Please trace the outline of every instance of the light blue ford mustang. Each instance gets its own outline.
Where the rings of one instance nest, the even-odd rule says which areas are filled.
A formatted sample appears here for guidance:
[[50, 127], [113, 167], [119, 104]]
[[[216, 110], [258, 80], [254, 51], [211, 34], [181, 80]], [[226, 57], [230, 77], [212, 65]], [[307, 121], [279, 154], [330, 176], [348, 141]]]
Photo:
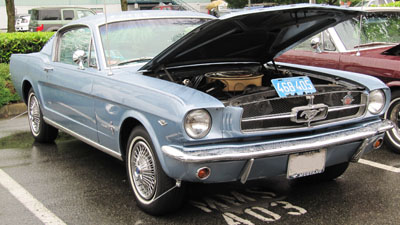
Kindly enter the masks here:
[[39, 53], [15, 54], [11, 57], [10, 70], [17, 91], [27, 104], [31, 131], [37, 142], [51, 142], [56, 138], [59, 129], [127, 163], [127, 174], [138, 205], [146, 212], [156, 215], [175, 210], [181, 205], [186, 182], [227, 182], [240, 180], [243, 184], [248, 180], [284, 175], [289, 179], [299, 178], [304, 179], [330, 180], [342, 175], [351, 161], [356, 162], [361, 155], [381, 145], [384, 132], [394, 126], [388, 121], [381, 120], [381, 116], [388, 106], [390, 90], [380, 80], [364, 75], [327, 69], [285, 64], [275, 64], [273, 59], [296, 44], [328, 27], [355, 16], [358, 12], [340, 8], [314, 5], [295, 5], [239, 12], [217, 19], [208, 15], [190, 12], [135, 11], [112, 15], [97, 15], [72, 22], [58, 31]]

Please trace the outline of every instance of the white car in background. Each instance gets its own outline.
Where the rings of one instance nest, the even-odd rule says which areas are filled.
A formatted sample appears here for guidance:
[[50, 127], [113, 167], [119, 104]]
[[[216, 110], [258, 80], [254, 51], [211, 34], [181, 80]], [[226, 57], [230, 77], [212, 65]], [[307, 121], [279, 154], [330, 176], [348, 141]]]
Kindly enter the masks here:
[[30, 15], [28, 14], [25, 14], [21, 15], [17, 15], [16, 18], [16, 22], [15, 27], [16, 31], [28, 31], [29, 29]]

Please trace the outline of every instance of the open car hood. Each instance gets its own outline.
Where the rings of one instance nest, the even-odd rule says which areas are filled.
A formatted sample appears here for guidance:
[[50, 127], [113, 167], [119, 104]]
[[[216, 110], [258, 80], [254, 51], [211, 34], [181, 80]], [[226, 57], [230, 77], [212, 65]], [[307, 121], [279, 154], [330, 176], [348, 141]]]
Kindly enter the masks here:
[[295, 5], [283, 6], [244, 11], [230, 14], [206, 23], [189, 33], [170, 46], [146, 64], [140, 69], [155, 72], [163, 68], [195, 64], [225, 62], [253, 62], [266, 63], [301, 42], [323, 30], [336, 24], [356, 16], [362, 12], [337, 7], [305, 4]]

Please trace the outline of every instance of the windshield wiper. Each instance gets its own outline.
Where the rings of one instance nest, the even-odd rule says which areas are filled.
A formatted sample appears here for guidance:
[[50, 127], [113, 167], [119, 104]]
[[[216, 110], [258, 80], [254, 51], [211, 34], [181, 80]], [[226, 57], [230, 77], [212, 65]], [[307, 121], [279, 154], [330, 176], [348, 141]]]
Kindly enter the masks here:
[[118, 65], [118, 66], [127, 64], [137, 62], [147, 61], [152, 59], [154, 57], [139, 57], [141, 58], [136, 58], [122, 61], [116, 64]]
[[362, 44], [354, 46], [354, 48], [363, 47], [369, 47], [381, 45], [392, 45], [396, 43], [384, 42], [372, 42], [370, 43]]

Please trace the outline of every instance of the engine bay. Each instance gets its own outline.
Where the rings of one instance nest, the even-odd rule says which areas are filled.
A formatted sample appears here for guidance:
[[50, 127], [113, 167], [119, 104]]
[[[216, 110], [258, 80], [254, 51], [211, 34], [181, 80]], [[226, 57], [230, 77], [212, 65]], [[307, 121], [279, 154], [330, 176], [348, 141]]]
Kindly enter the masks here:
[[282, 78], [309, 77], [317, 92], [329, 92], [342, 90], [351, 91], [356, 91], [365, 90], [362, 86], [344, 79], [332, 76], [299, 71], [281, 67], [276, 67], [272, 65], [260, 66], [248, 66], [234, 66], [229, 67], [223, 66], [216, 67], [212, 66], [208, 67], [194, 68], [183, 70], [182, 69], [160, 72], [156, 77], [172, 81], [179, 84], [193, 88], [208, 94], [220, 100], [227, 106], [237, 106], [246, 101], [275, 98], [279, 97], [278, 93], [270, 80]]

